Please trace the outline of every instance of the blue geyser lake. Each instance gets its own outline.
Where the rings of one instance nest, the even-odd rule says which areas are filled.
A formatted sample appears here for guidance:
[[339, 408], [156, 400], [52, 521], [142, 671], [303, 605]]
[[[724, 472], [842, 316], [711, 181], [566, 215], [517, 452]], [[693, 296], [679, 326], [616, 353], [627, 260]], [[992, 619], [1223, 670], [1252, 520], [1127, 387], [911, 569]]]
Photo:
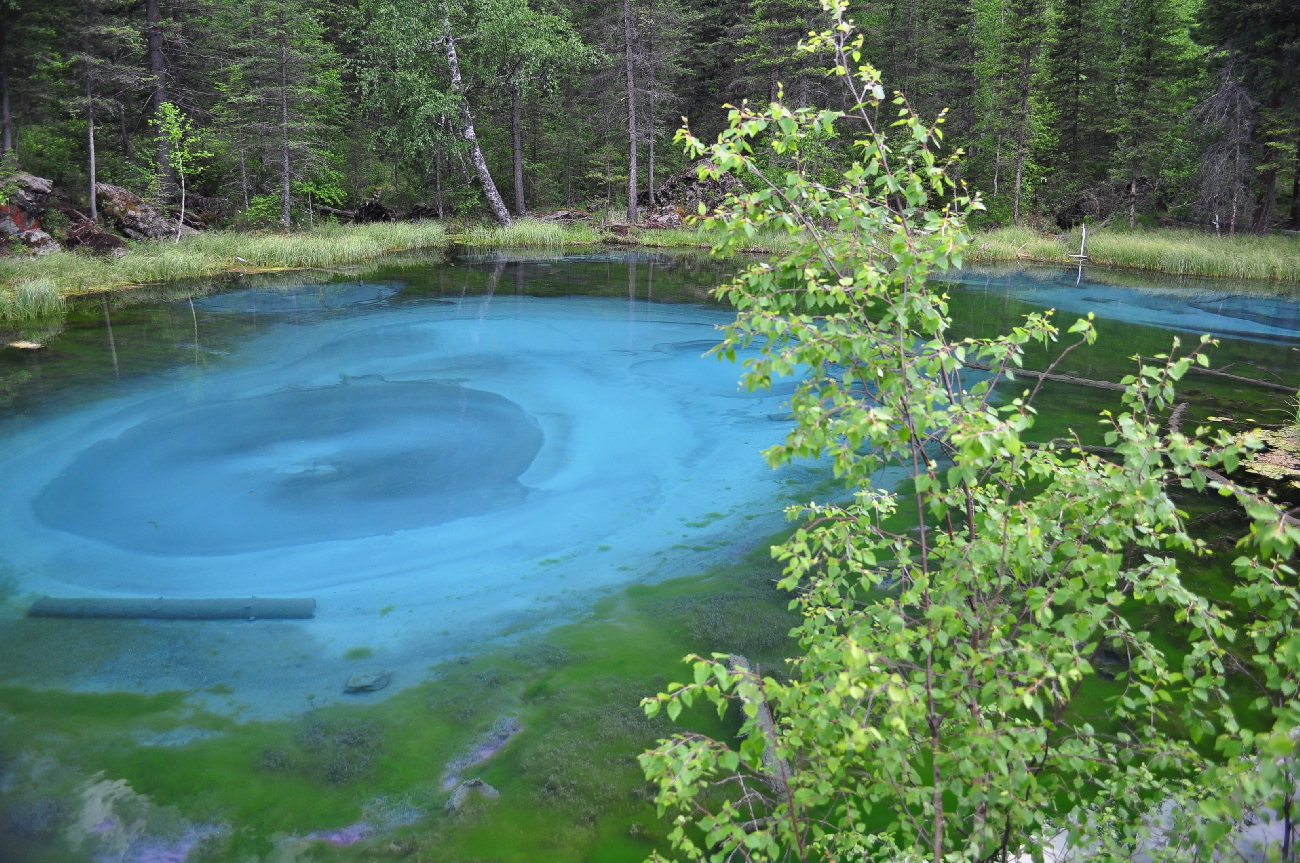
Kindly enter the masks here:
[[[602, 594], [635, 582], [697, 573], [749, 550], [784, 525], [784, 506], [837, 493], [818, 464], [769, 470], [759, 451], [784, 437], [789, 383], [755, 394], [738, 388], [739, 366], [704, 356], [733, 313], [701, 300], [725, 274], [720, 267], [686, 275], [692, 263], [632, 255], [524, 258], [505, 254], [390, 279], [234, 290], [172, 305], [186, 333], [192, 317], [195, 359], [133, 375], [76, 399], [56, 400], [0, 427], [0, 570], [17, 584], [9, 616], [35, 595], [213, 597], [282, 596], [318, 599], [314, 621], [120, 624], [97, 664], [69, 668], [52, 658], [6, 671], [10, 682], [79, 688], [154, 691], [229, 685], [231, 695], [200, 696], [208, 707], [251, 715], [285, 714], [338, 697], [349, 673], [373, 667], [394, 672], [392, 691], [427, 678], [430, 666], [491, 641], [572, 618]], [[1300, 304], [1290, 292], [1255, 293], [1230, 284], [1120, 287], [1101, 274], [999, 270], [965, 272], [953, 286], [970, 320], [1000, 331], [1027, 309], [1055, 307], [1063, 326], [1087, 310], [1158, 334], [1210, 332], [1268, 352], [1300, 335]], [[222, 352], [204, 351], [205, 330], [225, 321], [254, 322]], [[117, 339], [95, 348], [128, 365], [135, 336], [119, 322]], [[667, 302], [651, 300], [654, 279], [694, 281], [694, 289]], [[54, 646], [65, 623], [46, 620], [41, 630]], [[629, 290], [627, 297], [592, 296], [591, 286]], [[361, 665], [347, 654], [366, 647]]]
[[175, 634], [171, 662], [151, 664], [147, 654], [73, 676], [72, 685], [153, 690], [233, 682], [238, 699], [270, 711], [303, 708], [305, 695], [336, 696], [351, 666], [342, 655], [355, 646], [375, 651], [370, 663], [393, 670], [396, 687], [422, 680], [428, 667], [509, 628], [529, 627], [584, 607], [599, 592], [638, 580], [695, 572], [742, 551], [783, 524], [781, 509], [824, 475], [806, 468], [771, 472], [758, 452], [783, 437], [783, 390], [750, 394], [738, 388], [739, 367], [704, 355], [731, 314], [715, 307], [602, 298], [475, 297], [385, 303], [392, 286], [341, 285], [227, 293], [195, 301], [196, 314], [271, 315], [273, 324], [201, 370], [181, 369], [128, 382], [115, 394], [9, 429], [0, 445], [0, 557], [27, 594], [102, 596], [310, 596], [318, 599], [318, 618], [305, 622], [157, 624], [157, 632]]

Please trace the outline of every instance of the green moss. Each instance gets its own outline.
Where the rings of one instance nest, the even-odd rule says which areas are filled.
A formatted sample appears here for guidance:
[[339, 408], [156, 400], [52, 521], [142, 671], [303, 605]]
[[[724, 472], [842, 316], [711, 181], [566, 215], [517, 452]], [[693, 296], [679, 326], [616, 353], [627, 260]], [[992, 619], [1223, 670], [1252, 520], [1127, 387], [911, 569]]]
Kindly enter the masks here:
[[366, 659], [372, 656], [374, 652], [373, 649], [367, 646], [359, 646], [348, 649], [343, 655], [345, 659], [354, 661]]

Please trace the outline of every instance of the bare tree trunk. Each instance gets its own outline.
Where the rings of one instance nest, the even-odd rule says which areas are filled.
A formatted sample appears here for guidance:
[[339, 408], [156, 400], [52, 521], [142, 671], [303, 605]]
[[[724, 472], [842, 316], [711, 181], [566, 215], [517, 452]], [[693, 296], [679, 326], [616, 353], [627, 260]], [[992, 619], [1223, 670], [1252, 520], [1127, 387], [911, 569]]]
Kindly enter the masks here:
[[526, 213], [523, 175], [522, 124], [522, 85], [516, 81], [513, 89], [512, 98], [512, 132], [515, 214], [520, 218]]
[[656, 206], [655, 183], [655, 125], [655, 100], [653, 92], [650, 97], [649, 112], [649, 122], [647, 152], [647, 176], [648, 204], [652, 209]]
[[97, 168], [95, 142], [94, 109], [91, 94], [91, 86], [88, 79], [86, 85], [88, 120], [88, 155], [89, 187], [88, 192], [90, 217], [92, 221], [98, 221], [96, 194], [97, 178]]
[[[564, 165], [565, 177], [565, 207], [573, 207], [572, 143], [573, 136], [565, 136], [565, 161]], [[571, 108], [572, 94], [571, 79], [566, 77], [565, 84], [565, 94], [564, 101], [566, 109]]]
[[243, 209], [247, 211], [250, 205], [249, 196], [249, 190], [244, 148], [241, 143], [239, 150], [239, 158], [242, 198], [243, 198]]
[[1297, 147], [1295, 163], [1293, 170], [1293, 178], [1292, 197], [1289, 222], [1292, 230], [1300, 230], [1300, 143], [1297, 143]]
[[[1284, 832], [1282, 840], [1281, 859], [1285, 861], [1290, 861], [1292, 856], [1292, 821], [1293, 793], [1289, 790], [1284, 794], [1283, 815]], [[1290, 785], [1294, 788], [1294, 778], [1287, 776], [1291, 780]]]
[[288, 59], [287, 32], [282, 17], [280, 35], [280, 86], [281, 130], [281, 190], [282, 204], [281, 223], [286, 229], [291, 227], [291, 176], [292, 172], [290, 148], [288, 97], [288, 77], [287, 73]]
[[1028, 92], [1026, 88], [1021, 101], [1021, 120], [1017, 143], [1015, 180], [1013, 212], [1013, 223], [1018, 226], [1022, 223], [1020, 210], [1023, 175], [1023, 168], [1026, 156], [1026, 143], [1029, 119]]
[[[1118, 99], [1122, 114], [1130, 116], [1134, 107], [1127, 102], [1127, 89], [1129, 85], [1127, 74], [1128, 44], [1130, 20], [1131, 0], [1124, 0], [1122, 7], [1120, 39], [1120, 60], [1117, 73], [1117, 85]], [[1136, 174], [1137, 142], [1135, 137], [1128, 142], [1132, 149], [1129, 188], [1129, 226], [1132, 231], [1136, 225]]]
[[131, 159], [132, 153], [129, 133], [127, 128], [125, 115], [126, 107], [124, 103], [119, 102], [118, 107], [119, 129], [120, 142], [123, 154], [126, 159]]
[[179, 175], [180, 181], [180, 207], [175, 242], [179, 243], [183, 227], [183, 222], [185, 213], [186, 197], [186, 187], [184, 174], [182, 171]]
[[1256, 234], [1267, 234], [1270, 228], [1276, 196], [1276, 189], [1278, 172], [1276, 166], [1272, 166], [1262, 173], [1260, 190], [1256, 206], [1253, 229]]
[[[161, 122], [161, 106], [168, 101], [166, 83], [166, 64], [163, 49], [162, 32], [160, 28], [160, 0], [146, 0], [146, 27], [150, 72], [152, 80], [152, 104], [155, 120]], [[156, 157], [161, 196], [169, 198], [175, 193], [175, 179], [170, 162], [169, 141], [163, 136], [159, 134], [156, 138]]]
[[627, 219], [629, 223], [636, 224], [639, 220], [637, 205], [638, 182], [637, 177], [637, 130], [634, 67], [633, 23], [632, 19], [631, 0], [623, 0], [623, 18], [625, 45], [625, 61], [627, 96], [629, 145], [629, 165]]
[[10, 90], [7, 65], [7, 29], [0, 29], [0, 155], [13, 150], [12, 121], [10, 107]]
[[1135, 162], [1131, 167], [1129, 189], [1129, 224], [1130, 230], [1135, 229], [1136, 225], [1137, 176], [1137, 167]]
[[657, 83], [653, 38], [654, 26], [654, 5], [652, 0], [650, 6], [651, 22], [650, 33], [647, 37], [647, 54], [649, 81], [648, 93], [649, 99], [647, 157], [647, 178], [648, 206], [653, 209], [656, 205], [655, 184], [656, 119]]
[[436, 205], [438, 217], [440, 219], [444, 218], [444, 211], [442, 181], [442, 144], [439, 143], [435, 152], [435, 179]]
[[999, 193], [999, 180], [1001, 168], [1002, 140], [1002, 134], [1000, 129], [997, 134], [995, 149], [994, 169], [992, 181], [993, 195], [996, 199]]
[[[88, 125], [87, 132], [88, 154], [88, 187], [89, 211], [92, 222], [98, 222], [96, 193], [97, 179], [97, 168], [95, 144], [95, 117], [90, 64], [90, 56], [89, 35], [83, 41], [83, 49], [85, 56], [85, 91]], [[86, 26], [88, 31], [90, 24], [90, 6], [86, 6]]]
[[472, 163], [494, 217], [503, 227], [512, 224], [512, 219], [491, 176], [476, 135], [471, 112], [464, 91], [455, 43], [452, 33], [449, 13], [444, 5], [444, 42], [453, 91], [460, 103], [463, 136], [470, 145]]
[[1020, 43], [1020, 61], [1018, 89], [1019, 100], [1019, 126], [1017, 138], [1015, 172], [1015, 183], [1013, 201], [1013, 221], [1018, 227], [1021, 223], [1021, 206], [1024, 166], [1028, 153], [1028, 135], [1030, 123], [1030, 98], [1033, 69], [1033, 56], [1037, 51], [1037, 45]]

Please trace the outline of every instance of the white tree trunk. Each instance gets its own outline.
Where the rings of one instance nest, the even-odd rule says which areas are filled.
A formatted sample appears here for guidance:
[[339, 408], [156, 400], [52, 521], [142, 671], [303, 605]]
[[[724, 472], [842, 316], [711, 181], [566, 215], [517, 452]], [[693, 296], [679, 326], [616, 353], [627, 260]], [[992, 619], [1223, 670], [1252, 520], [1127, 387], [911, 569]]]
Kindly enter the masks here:
[[287, 35], [281, 21], [282, 27], [280, 35], [280, 63], [281, 139], [282, 208], [281, 223], [286, 229], [291, 227], [291, 178], [292, 172], [290, 150], [287, 69], [288, 62]]
[[625, 60], [627, 95], [629, 144], [629, 165], [627, 219], [629, 223], [634, 224], [639, 221], [637, 206], [638, 185], [636, 96], [635, 92], [633, 30], [631, 0], [623, 0], [623, 19], [625, 43]]
[[515, 83], [512, 98], [512, 131], [515, 215], [519, 217], [525, 216], [526, 210], [524, 187], [523, 156], [522, 149], [522, 101], [521, 84]]
[[512, 224], [512, 219], [491, 176], [489, 169], [477, 139], [468, 102], [465, 96], [455, 43], [452, 33], [449, 15], [444, 6], [444, 42], [453, 90], [460, 104], [463, 137], [470, 145], [471, 160], [493, 215], [501, 225], [506, 226]]

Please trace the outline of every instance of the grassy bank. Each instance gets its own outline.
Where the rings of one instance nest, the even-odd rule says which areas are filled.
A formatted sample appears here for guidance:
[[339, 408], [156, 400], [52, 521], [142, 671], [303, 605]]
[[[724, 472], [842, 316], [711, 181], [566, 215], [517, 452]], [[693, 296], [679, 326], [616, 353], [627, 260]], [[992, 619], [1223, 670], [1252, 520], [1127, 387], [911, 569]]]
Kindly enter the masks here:
[[452, 232], [449, 240], [468, 246], [502, 248], [545, 248], [598, 243], [602, 234], [590, 224], [564, 225], [532, 219], [521, 219], [506, 227], [482, 224], [472, 225]]
[[[307, 232], [287, 233], [208, 232], [173, 242], [133, 243], [128, 255], [117, 259], [65, 251], [41, 257], [0, 257], [0, 318], [16, 319], [56, 311], [63, 297], [108, 289], [211, 276], [233, 271], [250, 272], [339, 266], [354, 263], [394, 251], [442, 247], [452, 243], [475, 247], [556, 248], [609, 241], [652, 248], [708, 248], [713, 240], [706, 232], [692, 228], [643, 231], [623, 238], [604, 234], [598, 226], [583, 224], [567, 226], [525, 218], [508, 227], [473, 225], [447, 228], [436, 222], [345, 225], [328, 224]], [[1300, 237], [1279, 236], [1226, 238], [1185, 231], [1130, 231], [1102, 230], [1089, 234], [1090, 263], [1185, 275], [1300, 282]], [[1005, 228], [976, 236], [967, 257], [975, 262], [1027, 261], [1070, 264], [1079, 247], [1078, 231], [1058, 238], [1019, 228]], [[779, 254], [791, 242], [785, 231], [771, 230], [756, 234], [747, 251]]]
[[[1087, 250], [1090, 264], [1158, 271], [1180, 275], [1289, 281], [1300, 281], [1300, 237], [1278, 235], [1221, 237], [1198, 232], [1166, 229], [1133, 231], [1104, 229], [1089, 232]], [[1081, 237], [1078, 229], [1062, 237], [1046, 236], [1024, 228], [1004, 228], [976, 236], [966, 257], [970, 260], [992, 262], [1017, 260], [1071, 264], [1077, 261], [1069, 255], [1079, 253]]]
[[120, 259], [67, 251], [39, 257], [0, 257], [0, 286], [12, 289], [34, 280], [49, 280], [61, 294], [68, 295], [123, 286], [208, 276], [234, 270], [264, 270], [323, 267], [356, 262], [390, 251], [445, 245], [447, 232], [436, 222], [416, 222], [350, 226], [326, 225], [305, 233], [253, 233], [229, 231], [213, 231], [187, 237], [176, 243], [166, 241], [133, 243], [128, 254]]
[[122, 287], [213, 276], [227, 272], [254, 272], [329, 267], [356, 263], [388, 252], [444, 247], [452, 243], [484, 247], [557, 247], [598, 243], [602, 237], [598, 229], [589, 225], [564, 226], [525, 218], [506, 228], [478, 225], [445, 227], [436, 221], [353, 225], [326, 224], [310, 231], [290, 233], [256, 233], [232, 231], [213, 231], [183, 238], [177, 243], [167, 241], [132, 243], [126, 257], [112, 258], [76, 252], [61, 252], [41, 257], [0, 257], [0, 317], [22, 317], [57, 303], [60, 297]]

